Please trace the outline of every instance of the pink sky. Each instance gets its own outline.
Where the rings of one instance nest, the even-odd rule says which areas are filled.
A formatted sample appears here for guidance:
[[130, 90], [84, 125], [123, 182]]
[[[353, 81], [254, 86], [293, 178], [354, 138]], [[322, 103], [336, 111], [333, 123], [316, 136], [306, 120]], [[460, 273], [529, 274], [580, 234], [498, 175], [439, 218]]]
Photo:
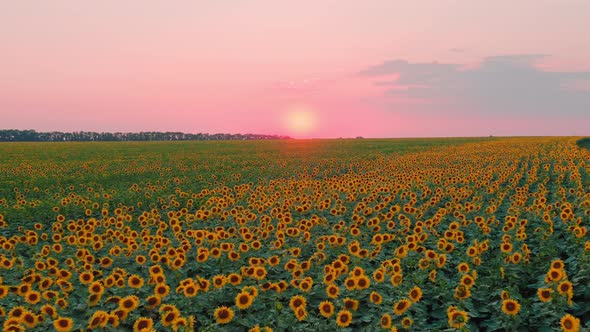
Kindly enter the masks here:
[[[590, 1], [554, 1], [542, 0], [504, 1], [402, 1], [384, 0], [362, 1], [93, 1], [23, 1], [0, 2], [0, 129], [34, 129], [40, 131], [164, 131], [284, 134], [300, 137], [378, 137], [524, 135], [590, 135], [590, 44], [584, 39], [590, 32], [587, 22]], [[316, 117], [315, 127], [299, 132], [284, 119], [294, 107], [304, 108]]]

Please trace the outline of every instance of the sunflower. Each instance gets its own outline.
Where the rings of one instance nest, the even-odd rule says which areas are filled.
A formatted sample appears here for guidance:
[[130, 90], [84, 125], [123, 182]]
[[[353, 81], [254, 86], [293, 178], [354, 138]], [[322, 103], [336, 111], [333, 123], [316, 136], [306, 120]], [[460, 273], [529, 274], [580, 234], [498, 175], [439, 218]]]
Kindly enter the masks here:
[[337, 313], [336, 322], [339, 327], [347, 327], [351, 324], [352, 320], [352, 314], [350, 311], [346, 310], [341, 310], [338, 314]]
[[360, 276], [356, 277], [355, 278], [355, 283], [357, 288], [361, 290], [368, 289], [366, 288], [370, 287], [370, 280], [367, 276], [363, 275]]
[[437, 270], [435, 269], [434, 269], [430, 271], [429, 276], [429, 280], [434, 283], [436, 279], [437, 274]]
[[213, 277], [213, 286], [218, 289], [223, 287], [227, 281], [225, 276], [223, 275], [217, 275]]
[[375, 291], [372, 291], [370, 295], [370, 301], [375, 304], [378, 305], [382, 303], [383, 299], [383, 298], [380, 294]]
[[150, 318], [145, 317], [141, 317], [137, 319], [133, 325], [133, 330], [134, 332], [147, 331], [152, 329], [153, 327], [153, 320]]
[[307, 278], [300, 282], [299, 287], [303, 292], [308, 292], [311, 290], [313, 283]]
[[92, 273], [88, 272], [84, 272], [79, 274], [79, 280], [82, 284], [86, 285], [89, 284], [94, 281], [94, 276]]
[[101, 327], [106, 327], [108, 314], [107, 312], [100, 310], [99, 310], [95, 312], [94, 313], [89, 320], [88, 325], [88, 329], [95, 329]]
[[456, 308], [453, 310], [449, 310], [447, 311], [448, 321], [448, 325], [453, 328], [458, 329], [464, 327], [467, 323], [469, 319], [467, 312], [458, 310]]
[[275, 266], [279, 264], [280, 262], [280, 258], [276, 255], [269, 257], [268, 263], [272, 266]]
[[439, 268], [443, 268], [446, 263], [447, 260], [447, 256], [444, 254], [442, 254], [438, 256], [438, 258], [436, 262], [437, 267]]
[[247, 292], [241, 292], [236, 296], [235, 300], [236, 306], [240, 309], [245, 309], [249, 308], [252, 304], [253, 302], [253, 298], [251, 294]]
[[501, 299], [504, 300], [508, 299], [510, 298], [510, 294], [507, 292], [509, 291], [503, 290], [501, 292]]
[[459, 300], [464, 300], [470, 297], [471, 296], [471, 292], [470, 288], [465, 286], [466, 285], [460, 285], [456, 287], [454, 297]]
[[537, 292], [539, 299], [543, 302], [547, 302], [551, 301], [553, 290], [554, 289], [548, 288], [539, 288]]
[[359, 301], [355, 299], [349, 298], [345, 298], [343, 301], [344, 305], [347, 310], [351, 310], [355, 311], [358, 310], [359, 305]]
[[145, 256], [141, 255], [137, 255], [135, 259], [136, 263], [140, 265], [143, 265], [147, 260]]
[[87, 297], [87, 302], [89, 306], [93, 306], [97, 305], [101, 298], [101, 295], [97, 294], [89, 294], [88, 299]]
[[234, 317], [234, 313], [232, 309], [225, 306], [223, 306], [215, 309], [214, 315], [217, 323], [222, 324], [226, 324], [230, 322], [233, 318]]
[[19, 286], [17, 286], [16, 291], [18, 295], [23, 296], [32, 289], [30, 284], [22, 284]]
[[512, 263], [517, 264], [521, 261], [522, 257], [522, 254], [518, 252], [517, 252], [510, 256], [510, 259]]
[[102, 267], [105, 268], [107, 268], [111, 266], [113, 262], [109, 257], [103, 257], [100, 262]]
[[379, 283], [384, 281], [385, 279], [385, 275], [383, 271], [379, 269], [378, 269], [374, 271], [373, 275], [373, 279], [377, 282]]
[[194, 284], [190, 284], [185, 287], [184, 286], [183, 292], [184, 296], [189, 298], [194, 297], [196, 296], [198, 291], [197, 286], [196, 288]]
[[50, 278], [42, 278], [39, 283], [39, 289], [41, 290], [45, 290], [49, 288], [53, 283], [53, 280]]
[[564, 262], [560, 259], [556, 259], [551, 262], [551, 268], [559, 270], [564, 268], [565, 266]]
[[144, 284], [144, 280], [140, 277], [138, 275], [132, 274], [128, 279], [128, 283], [129, 287], [136, 289], [137, 289], [141, 288]]
[[290, 300], [289, 304], [290, 308], [294, 311], [296, 311], [297, 308], [301, 307], [305, 307], [307, 303], [307, 301], [304, 297], [299, 295], [294, 295]]
[[16, 306], [11, 309], [8, 314], [8, 317], [12, 318], [16, 318], [21, 319], [24, 314], [26, 311], [26, 309], [24, 307], [20, 306]]
[[51, 318], [54, 319], [57, 317], [57, 312], [56, 308], [49, 304], [46, 304], [41, 307], [41, 312]]
[[564, 277], [564, 274], [563, 270], [559, 269], [555, 269], [551, 268], [547, 273], [547, 277], [548, 281], [556, 282], [560, 280]]
[[392, 322], [392, 317], [389, 315], [391, 314], [385, 313], [387, 314], [383, 314], [380, 320], [380, 326], [385, 329], [391, 328]]
[[63, 309], [65, 309], [68, 305], [68, 303], [66, 299], [64, 298], [58, 298], [57, 300], [56, 298], [55, 304]]
[[215, 258], [215, 259], [220, 258], [222, 253], [220, 249], [218, 248], [212, 248], [210, 252], [210, 257]]
[[561, 318], [560, 323], [561, 327], [564, 332], [576, 332], [580, 330], [580, 320], [570, 314], [566, 314]]
[[41, 299], [41, 294], [37, 291], [35, 291], [31, 290], [25, 294], [25, 301], [30, 304], [34, 304], [32, 305], [39, 303]]
[[147, 297], [145, 301], [146, 303], [146, 309], [153, 309], [157, 307], [161, 304], [161, 298], [155, 295], [151, 295]]
[[284, 280], [280, 280], [276, 285], [277, 285], [279, 289], [276, 291], [281, 292], [282, 292], [286, 290], [288, 288], [289, 284]]
[[518, 314], [520, 310], [520, 306], [519, 302], [513, 299], [504, 299], [502, 303], [502, 310], [506, 315], [510, 315], [514, 316]]
[[328, 296], [328, 297], [334, 299], [338, 297], [339, 293], [339, 288], [335, 284], [331, 284], [326, 288], [326, 292]]
[[[59, 271], [58, 269], [58, 273], [57, 277], [60, 279], [66, 280], [70, 279], [72, 275], [69, 271], [64, 269], [60, 269]], [[65, 263], [68, 265], [72, 265], [71, 263], [69, 264]], [[73, 259], [72, 262], [73, 264]]]
[[408, 329], [413, 325], [413, 321], [412, 319], [408, 317], [404, 317], [401, 322], [402, 326], [404, 329]]
[[573, 288], [573, 286], [571, 282], [569, 281], [563, 281], [558, 285], [557, 289], [560, 294], [564, 295], [569, 293], [572, 292]]
[[324, 284], [328, 285], [333, 284], [336, 278], [336, 274], [332, 272], [329, 272], [324, 274], [323, 281]]
[[233, 251], [228, 252], [228, 258], [232, 261], [236, 261], [240, 258], [240, 254], [232, 250]]
[[412, 302], [416, 303], [419, 302], [422, 297], [423, 293], [420, 287], [416, 286], [414, 286], [408, 293], [408, 297], [410, 298]]
[[170, 286], [169, 286], [166, 284], [158, 284], [157, 286], [156, 284], [154, 291], [155, 295], [161, 298], [163, 298], [167, 296], [169, 294], [170, 290]]
[[402, 299], [394, 304], [393, 306], [394, 312], [398, 316], [403, 314], [411, 305], [411, 304], [410, 300], [406, 299]]
[[295, 311], [295, 315], [298, 320], [301, 321], [305, 320], [307, 316], [307, 312], [304, 307], [298, 307]]
[[159, 265], [154, 265], [150, 267], [149, 270], [150, 275], [158, 275], [163, 273], [162, 267]]
[[29, 329], [31, 329], [35, 327], [37, 323], [37, 319], [35, 315], [31, 312], [27, 311], [25, 311], [22, 316], [21, 318], [21, 322], [25, 324]]
[[178, 308], [174, 305], [168, 304], [164, 304], [160, 306], [159, 311], [161, 313], [171, 311], [179, 312]]
[[73, 290], [73, 286], [69, 281], [62, 279], [58, 279], [56, 282], [56, 284], [58, 284], [60, 288], [63, 292], [70, 292]]
[[59, 317], [53, 321], [53, 325], [56, 331], [59, 332], [68, 332], [72, 330], [73, 326], [73, 321], [71, 318], [65, 317]]
[[99, 281], [95, 281], [90, 284], [88, 288], [90, 293], [93, 294], [97, 294], [101, 295], [103, 294], [105, 290], [103, 285]]
[[265, 278], [267, 274], [266, 268], [259, 266], [255, 268], [255, 269], [253, 277], [257, 280], [261, 280]]
[[356, 283], [354, 278], [350, 277], [345, 279], [344, 284], [347, 290], [352, 290], [356, 289]]
[[173, 331], [177, 331], [181, 330], [185, 331], [186, 329], [184, 328], [190, 327], [190, 323], [189, 322], [186, 318], [182, 317], [180, 317], [174, 321], [172, 327]]
[[11, 318], [4, 321], [3, 326], [3, 330], [7, 332], [23, 332], [27, 329], [23, 326], [19, 324], [21, 324], [20, 320], [19, 320], [15, 318]]
[[163, 326], [167, 327], [173, 325], [178, 318], [180, 317], [180, 313], [178, 311], [174, 310], [169, 310], [171, 311], [166, 311], [161, 314], [161, 322]]
[[429, 268], [430, 266], [430, 262], [429, 260], [425, 258], [421, 258], [418, 263], [419, 268], [423, 270]]
[[334, 306], [332, 302], [328, 301], [322, 301], [319, 305], [319, 309], [320, 313], [323, 317], [327, 318], [331, 317], [334, 313]]
[[392, 285], [398, 287], [396, 286], [400, 286], [403, 281], [403, 276], [401, 273], [397, 273], [393, 275], [392, 274], [391, 281]]
[[259, 293], [258, 292], [258, 288], [254, 286], [245, 286], [242, 288], [242, 292], [246, 292], [250, 294], [253, 298], [255, 298], [257, 297]]
[[231, 273], [227, 278], [227, 279], [233, 286], [237, 286], [241, 284], [242, 281], [242, 277], [239, 275], [235, 273]]
[[361, 267], [358, 266], [354, 268], [350, 273], [352, 276], [357, 277], [364, 275], [365, 273], [364, 269]]
[[461, 285], [465, 285], [464, 286], [469, 288], [473, 286], [475, 281], [474, 282], [474, 278], [470, 275], [466, 274], [465, 276], [464, 274], [460, 281]]
[[130, 295], [121, 299], [119, 303], [119, 307], [129, 312], [135, 309], [139, 306], [140, 301], [138, 297], [134, 295]]

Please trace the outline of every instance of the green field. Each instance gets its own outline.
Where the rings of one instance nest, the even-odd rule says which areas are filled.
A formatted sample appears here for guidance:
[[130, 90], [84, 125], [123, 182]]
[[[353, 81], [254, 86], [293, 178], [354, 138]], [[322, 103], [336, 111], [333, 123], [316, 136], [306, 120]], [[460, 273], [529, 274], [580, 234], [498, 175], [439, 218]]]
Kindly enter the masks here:
[[[84, 193], [88, 186], [99, 192], [119, 191], [126, 192], [132, 184], [144, 185], [148, 183], [168, 184], [176, 180], [178, 187], [195, 192], [218, 185], [232, 186], [244, 183], [264, 184], [273, 179], [288, 178], [303, 178], [312, 175], [315, 167], [325, 165], [314, 177], [319, 178], [345, 173], [353, 163], [369, 162], [375, 159], [451, 145], [489, 140], [488, 138], [434, 138], [428, 139], [283, 140], [263, 141], [131, 142], [90, 142], [38, 143], [0, 143], [0, 196], [11, 206], [16, 203], [14, 193], [15, 188], [29, 199], [38, 200], [46, 207], [60, 202], [53, 198], [55, 194]], [[26, 208], [19, 217], [31, 216], [23, 220], [33, 220], [37, 214]], [[120, 200], [107, 201], [112, 204], [127, 204], [130, 197], [125, 197]], [[155, 204], [157, 199], [148, 200], [141, 196], [140, 201], [147, 204]], [[73, 190], [68, 189], [70, 185], [74, 186]]]
[[0, 321], [5, 329], [137, 331], [247, 331], [267, 328], [276, 331], [369, 331], [403, 329], [419, 331], [478, 330], [556, 331], [590, 327], [590, 241], [586, 232], [590, 222], [590, 152], [576, 144], [578, 138], [462, 138], [174, 142], [0, 143]]

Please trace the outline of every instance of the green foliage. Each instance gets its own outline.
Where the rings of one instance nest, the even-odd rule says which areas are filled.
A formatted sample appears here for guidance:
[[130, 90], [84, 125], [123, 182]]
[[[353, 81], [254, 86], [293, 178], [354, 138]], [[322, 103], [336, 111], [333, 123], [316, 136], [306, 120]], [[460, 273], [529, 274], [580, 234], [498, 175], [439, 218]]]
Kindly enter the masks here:
[[[449, 318], [453, 312], [465, 313], [469, 319], [460, 331], [557, 330], [565, 313], [574, 315], [587, 328], [590, 315], [590, 263], [588, 235], [580, 233], [590, 222], [590, 194], [587, 179], [590, 168], [590, 152], [576, 147], [574, 140], [565, 138], [451, 138], [447, 139], [219, 141], [212, 142], [22, 143], [0, 144], [0, 260], [13, 262], [9, 269], [0, 268], [2, 284], [16, 289], [30, 273], [55, 281], [51, 288], [68, 302], [62, 309], [52, 299], [30, 304], [14, 289], [0, 299], [0, 306], [6, 313], [19, 304], [38, 315], [41, 304], [52, 303], [60, 316], [73, 318], [75, 329], [88, 327], [90, 317], [99, 309], [112, 314], [119, 306], [106, 300], [110, 297], [138, 296], [140, 303], [117, 328], [109, 325], [104, 330], [130, 330], [139, 317], [151, 318], [157, 331], [165, 330], [158, 308], [150, 308], [146, 299], [155, 293], [151, 266], [160, 265], [171, 292], [160, 301], [177, 306], [181, 317], [193, 320], [193, 328], [203, 331], [240, 331], [259, 326], [281, 331], [332, 331], [338, 329], [336, 316], [345, 306], [345, 297], [360, 301], [351, 323], [341, 331], [378, 330], [383, 314], [391, 314], [393, 325], [401, 329], [403, 319], [412, 319], [411, 330], [451, 331]], [[107, 287], [97, 304], [89, 304], [90, 288], [78, 278], [86, 269], [106, 285], [108, 277], [122, 273], [123, 285]], [[323, 279], [328, 267], [345, 255], [351, 260], [335, 280], [341, 294], [329, 299]], [[70, 271], [71, 291], [55, 285], [60, 277], [34, 264], [56, 258], [59, 270]], [[424, 294], [401, 315], [394, 315], [393, 307], [417, 285]], [[370, 279], [370, 287], [347, 289], [344, 282], [357, 267]], [[234, 299], [247, 285], [259, 290], [250, 308], [238, 309]], [[288, 304], [296, 294], [306, 297], [306, 318], [300, 321]], [[212, 286], [213, 277], [235, 273], [244, 277], [239, 285]], [[230, 307], [235, 315], [227, 325], [218, 323], [213, 311], [222, 306]], [[553, 261], [562, 260], [564, 274], [558, 283], [546, 279]], [[502, 311], [502, 292], [521, 305], [514, 317]], [[265, 276], [258, 280], [245, 272], [254, 266], [249, 259], [264, 259]], [[458, 298], [456, 290], [466, 274], [474, 279], [469, 296]], [[183, 285], [199, 285], [205, 280], [212, 283], [193, 297], [185, 295]], [[319, 314], [318, 305], [327, 300], [335, 304], [335, 313], [328, 319]], [[214, 258], [211, 252], [226, 243], [241, 255], [233, 261], [226, 250]], [[543, 287], [554, 289], [551, 301], [542, 303], [536, 292]], [[398, 266], [404, 276], [401, 285], [392, 285], [393, 266]], [[572, 282], [572, 294], [559, 294], [557, 287], [562, 281]], [[131, 274], [140, 277], [146, 284], [136, 289], [128, 285]], [[293, 259], [303, 272], [300, 278], [284, 266]], [[51, 317], [35, 324], [38, 331], [52, 329]], [[307, 292], [296, 286], [306, 277], [314, 283]], [[374, 279], [374, 271], [387, 271], [383, 283]], [[349, 246], [355, 242], [366, 254], [354, 254]], [[289, 285], [281, 291], [266, 288], [282, 282]], [[372, 291], [383, 297], [379, 305], [371, 300]], [[281, 260], [275, 267], [267, 263], [274, 255]], [[468, 264], [470, 272], [458, 272], [460, 263]], [[206, 259], [198, 260], [199, 250], [207, 250]], [[183, 265], [175, 269], [173, 262], [182, 256]], [[374, 235], [391, 236], [377, 244]], [[435, 252], [435, 260], [425, 258], [428, 251]], [[141, 255], [148, 261], [141, 265], [135, 260]], [[503, 243], [511, 243], [511, 250], [501, 250]], [[467, 254], [470, 247], [477, 247], [475, 255]], [[104, 264], [103, 258], [112, 258], [112, 264]], [[253, 242], [259, 241], [261, 249], [254, 249]], [[41, 290], [35, 281], [32, 289]]]

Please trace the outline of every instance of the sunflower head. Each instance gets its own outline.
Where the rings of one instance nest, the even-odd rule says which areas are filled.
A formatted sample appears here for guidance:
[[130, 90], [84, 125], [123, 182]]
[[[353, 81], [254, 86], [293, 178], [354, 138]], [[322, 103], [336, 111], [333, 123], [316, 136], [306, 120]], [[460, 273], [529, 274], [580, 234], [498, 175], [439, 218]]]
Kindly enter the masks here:
[[319, 304], [319, 309], [320, 313], [323, 317], [327, 318], [331, 317], [334, 313], [334, 306], [332, 302], [328, 301], [324, 301]]
[[235, 300], [236, 306], [240, 309], [246, 309], [252, 305], [253, 301], [253, 296], [248, 292], [241, 292], [236, 296]]
[[214, 315], [217, 323], [221, 324], [225, 324], [230, 323], [234, 316], [234, 313], [232, 309], [225, 306], [215, 308]]
[[383, 315], [382, 316], [380, 320], [380, 324], [382, 328], [387, 329], [391, 328], [392, 322], [392, 317], [387, 313]]
[[410, 300], [406, 299], [402, 299], [394, 304], [393, 307], [394, 313], [399, 316], [400, 315], [401, 315], [407, 310], [408, 310], [411, 305], [411, 304]]
[[561, 327], [564, 332], [572, 332], [579, 331], [580, 329], [580, 320], [570, 314], [566, 314], [561, 318], [560, 323]]
[[53, 325], [56, 331], [61, 332], [67, 332], [72, 330], [73, 326], [73, 321], [71, 318], [65, 317], [59, 317], [53, 321]]
[[513, 299], [504, 299], [502, 303], [502, 311], [507, 315], [514, 316], [518, 314], [520, 310], [520, 303], [517, 301]]
[[551, 301], [552, 297], [553, 289], [549, 288], [539, 288], [537, 292], [539, 299], [543, 302], [547, 302]]
[[348, 327], [352, 322], [352, 314], [350, 311], [346, 310], [342, 310], [337, 314], [336, 321], [337, 325], [340, 327]]

